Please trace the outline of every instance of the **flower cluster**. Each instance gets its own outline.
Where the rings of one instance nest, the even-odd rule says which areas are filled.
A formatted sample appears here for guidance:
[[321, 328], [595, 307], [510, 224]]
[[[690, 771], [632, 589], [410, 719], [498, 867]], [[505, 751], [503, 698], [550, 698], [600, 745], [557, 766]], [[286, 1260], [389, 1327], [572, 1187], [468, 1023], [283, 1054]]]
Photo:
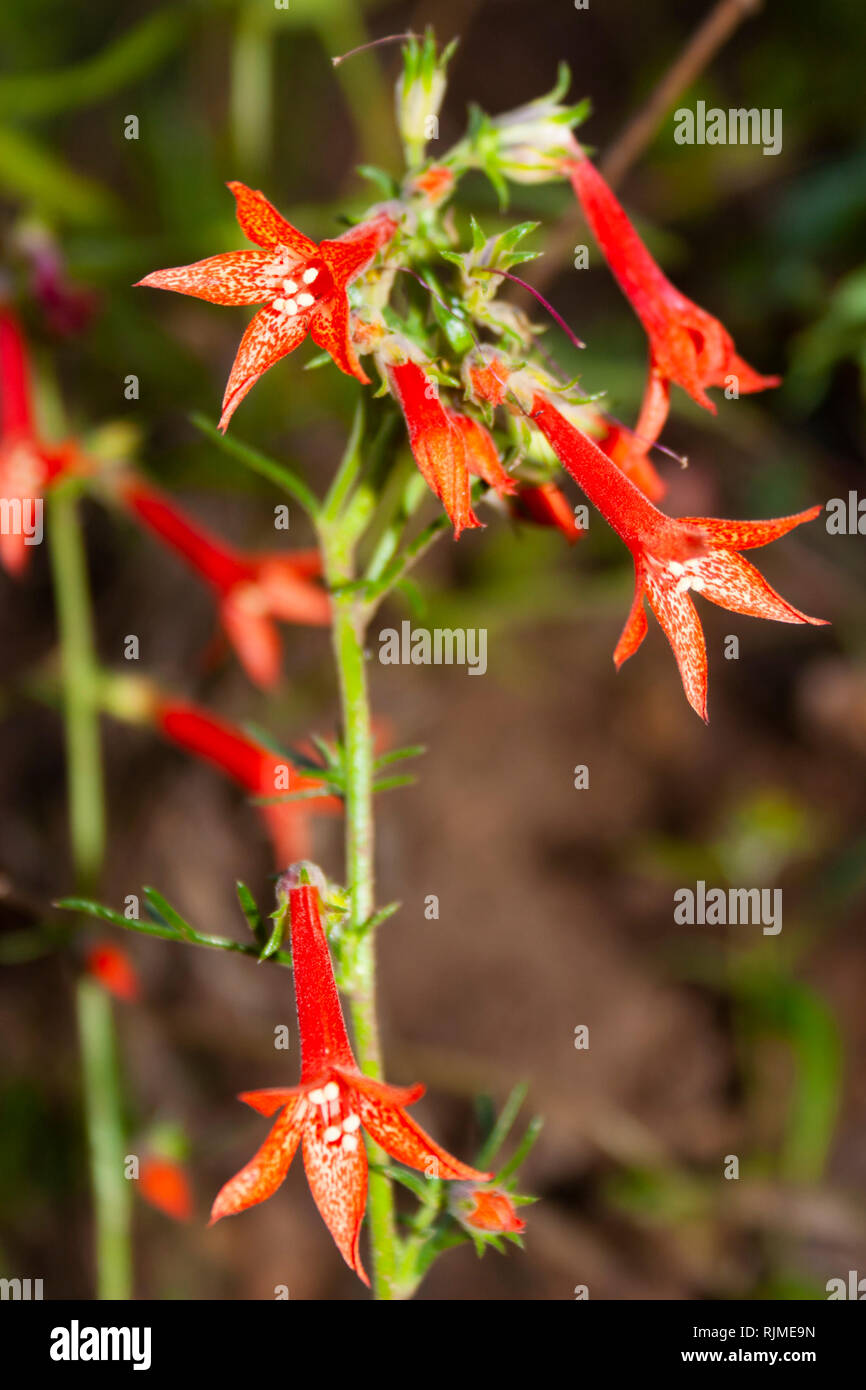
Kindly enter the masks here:
[[[739, 356], [724, 325], [677, 290], [656, 264], [612, 191], [571, 133], [588, 108], [561, 104], [568, 72], [547, 97], [491, 120], [476, 112], [464, 140], [424, 167], [424, 113], [435, 115], [442, 100], [447, 53], [438, 58], [429, 38], [409, 44], [397, 100], [411, 171], [387, 203], [374, 206], [342, 237], [317, 244], [287, 222], [262, 195], [234, 182], [240, 226], [260, 250], [223, 253], [187, 267], [153, 272], [140, 283], [230, 304], [265, 303], [245, 332], [223, 399], [222, 429], [260, 374], [310, 335], [342, 370], [369, 384], [358, 357], [371, 355], [381, 381], [402, 412], [414, 462], [453, 524], [455, 538], [481, 525], [476, 508], [481, 499], [507, 506], [515, 517], [558, 527], [572, 542], [581, 534], [570, 505], [537, 457], [539, 436], [633, 551], [637, 575], [636, 605], [615, 655], [617, 666], [637, 648], [645, 630], [641, 599], [645, 594], [672, 643], [690, 704], [706, 717], [706, 656], [699, 624], [689, 589], [735, 611], [787, 622], [815, 622], [779, 598], [737, 552], [773, 538], [817, 515], [817, 507], [781, 521], [732, 523], [715, 519], [668, 519], [634, 494], [659, 502], [666, 488], [649, 457], [667, 420], [671, 382], [680, 385], [700, 406], [715, 411], [706, 389], [725, 385], [736, 395], [772, 388], [780, 378], [758, 373]], [[650, 363], [643, 404], [633, 430], [621, 425], [555, 377], [537, 345], [539, 327], [501, 294], [517, 264], [533, 257], [520, 246], [533, 224], [521, 224], [489, 239], [473, 220], [471, 250], [457, 250], [452, 222], [441, 216], [463, 173], [482, 169], [505, 199], [508, 183], [569, 179], [609, 267], [647, 332]], [[273, 670], [272, 656], [247, 654], [246, 665], [259, 678]], [[261, 584], [254, 591], [263, 611], [270, 609]], [[507, 416], [493, 430], [495, 409], [507, 406]]]

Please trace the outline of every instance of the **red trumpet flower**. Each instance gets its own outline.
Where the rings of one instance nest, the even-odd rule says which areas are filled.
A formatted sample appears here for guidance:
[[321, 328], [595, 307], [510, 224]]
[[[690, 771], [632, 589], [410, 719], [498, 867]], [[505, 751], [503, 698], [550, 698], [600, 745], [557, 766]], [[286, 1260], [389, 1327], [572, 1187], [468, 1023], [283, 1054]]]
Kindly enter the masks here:
[[448, 410], [448, 417], [462, 433], [466, 457], [466, 463], [470, 473], [479, 477], [501, 497], [513, 494], [517, 489], [517, 484], [504, 469], [493, 439], [488, 430], [472, 417]]
[[222, 625], [251, 681], [267, 689], [279, 680], [281, 647], [274, 619], [323, 627], [330, 622], [330, 600], [316, 579], [321, 572], [321, 557], [315, 549], [283, 555], [250, 555], [232, 550], [185, 516], [168, 498], [138, 478], [127, 476], [118, 483], [119, 495], [128, 508], [189, 564], [216, 592]]
[[26, 344], [17, 319], [9, 309], [0, 307], [0, 497], [6, 504], [0, 536], [0, 563], [13, 575], [21, 574], [28, 561], [32, 540], [28, 541], [28, 530], [34, 532], [35, 515], [28, 517], [26, 510], [40, 504], [47, 486], [81, 466], [81, 457], [76, 446], [70, 443], [54, 446], [43, 443], [38, 436], [32, 407], [30, 373]]
[[321, 790], [321, 796], [311, 796], [295, 801], [265, 802], [258, 807], [272, 843], [277, 867], [281, 869], [310, 854], [310, 823], [313, 815], [342, 813], [342, 800], [330, 793], [320, 779], [299, 771], [293, 766], [289, 768], [289, 785], [284, 785], [286, 760], [247, 736], [226, 721], [220, 720], [191, 704], [157, 697], [152, 708], [152, 717], [159, 731], [175, 745], [218, 768], [237, 784], [253, 795], [264, 796]]
[[367, 385], [369, 380], [360, 365], [352, 340], [347, 287], [365, 271], [379, 250], [393, 237], [398, 224], [384, 211], [335, 238], [316, 243], [288, 223], [263, 195], [238, 182], [229, 182], [242, 232], [261, 249], [223, 253], [187, 266], [155, 271], [136, 283], [179, 292], [227, 306], [263, 304], [244, 333], [225, 390], [219, 427], [225, 430], [234, 411], [257, 380], [272, 365], [299, 346], [307, 335], [331, 356], [338, 368]]
[[[388, 366], [387, 372], [392, 391], [402, 410], [406, 421], [411, 449], [418, 467], [429, 487], [441, 501], [454, 526], [456, 540], [464, 529], [482, 526], [471, 507], [469, 470], [470, 466], [463, 428], [457, 425], [439, 400], [437, 384], [413, 361]], [[473, 459], [478, 464], [477, 443]]]
[[642, 600], [647, 599], [673, 649], [689, 703], [706, 721], [707, 671], [706, 647], [699, 619], [689, 594], [690, 589], [729, 611], [785, 622], [823, 625], [824, 621], [804, 614], [782, 599], [738, 552], [768, 543], [819, 514], [819, 506], [789, 517], [762, 521], [735, 521], [712, 518], [669, 518], [655, 508], [593, 441], [573, 426], [542, 393], [534, 394], [530, 415], [570, 474], [633, 553], [636, 581], [632, 609], [613, 656], [617, 668], [639, 648], [648, 628]]
[[543, 527], [554, 527], [562, 533], [571, 546], [585, 533], [577, 524], [574, 510], [568, 499], [553, 482], [545, 482], [540, 484], [520, 484], [512, 503], [513, 512], [519, 519]]
[[491, 1175], [478, 1173], [443, 1150], [409, 1117], [404, 1108], [423, 1095], [423, 1086], [397, 1088], [362, 1075], [352, 1054], [335, 982], [327, 940], [320, 919], [318, 890], [306, 884], [290, 888], [291, 945], [302, 1060], [299, 1086], [243, 1093], [239, 1098], [265, 1116], [280, 1113], [269, 1135], [255, 1157], [222, 1188], [213, 1205], [211, 1223], [272, 1197], [285, 1177], [298, 1146], [302, 1144], [305, 1170], [315, 1202], [345, 1261], [369, 1285], [359, 1254], [360, 1230], [366, 1205], [368, 1165], [360, 1133], [362, 1127], [391, 1157], [434, 1178], [485, 1182]]
[[136, 971], [125, 951], [109, 942], [99, 942], [91, 946], [86, 957], [86, 972], [117, 999], [125, 1003], [135, 1002], [139, 997], [139, 983]]
[[780, 377], [757, 374], [736, 352], [732, 339], [719, 320], [681, 294], [669, 281], [646, 248], [611, 189], [591, 162], [581, 154], [565, 166], [590, 228], [624, 294], [628, 298], [648, 335], [650, 348], [650, 374], [638, 425], [635, 431], [638, 456], [656, 441], [668, 414], [670, 382], [678, 383], [698, 404], [714, 413], [716, 409], [705, 388], [726, 386], [731, 378], [738, 393], [751, 393], [779, 385]]

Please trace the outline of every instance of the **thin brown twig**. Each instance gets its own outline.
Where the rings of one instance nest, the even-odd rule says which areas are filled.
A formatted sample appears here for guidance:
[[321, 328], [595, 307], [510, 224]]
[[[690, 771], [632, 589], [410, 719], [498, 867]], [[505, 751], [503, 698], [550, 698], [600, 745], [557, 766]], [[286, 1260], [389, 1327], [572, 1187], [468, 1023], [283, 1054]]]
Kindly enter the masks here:
[[[681, 93], [693, 84], [717, 53], [744, 21], [762, 9], [763, 0], [720, 0], [699, 25], [656, 85], [645, 104], [630, 121], [600, 161], [600, 169], [613, 187], [619, 183], [649, 143], [658, 127]], [[544, 258], [536, 262], [527, 276], [537, 288], [542, 288], [555, 278], [569, 254], [582, 221], [580, 212], [576, 208], [551, 235]]]

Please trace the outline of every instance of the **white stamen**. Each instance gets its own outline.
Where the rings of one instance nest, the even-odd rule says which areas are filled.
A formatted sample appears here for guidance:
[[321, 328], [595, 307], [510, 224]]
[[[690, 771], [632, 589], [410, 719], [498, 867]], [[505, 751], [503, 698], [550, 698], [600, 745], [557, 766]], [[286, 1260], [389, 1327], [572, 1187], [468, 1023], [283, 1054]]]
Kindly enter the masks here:
[[329, 1143], [333, 1143], [340, 1138], [340, 1128], [334, 1125], [330, 1125], [324, 1131], [324, 1142]]
[[272, 305], [273, 308], [278, 311], [283, 311], [286, 306], [285, 299], [278, 298], [273, 300]]
[[308, 285], [313, 283], [317, 279], [319, 272], [315, 267], [310, 267], [304, 271], [302, 277], [303, 282]]
[[685, 567], [682, 563], [672, 559], [669, 563], [669, 568], [671, 573], [676, 576], [679, 576], [685, 573]]
[[358, 1137], [353, 1134], [344, 1134], [341, 1142], [341, 1146], [345, 1151], [350, 1152], [356, 1150], [358, 1146]]
[[297, 296], [297, 302], [300, 307], [305, 308], [309, 307], [315, 303], [315, 298], [312, 294], [302, 293]]
[[354, 1113], [350, 1113], [343, 1122], [343, 1129], [345, 1133], [350, 1133], [358, 1129], [361, 1122], [359, 1116]]
[[314, 1105], [322, 1105], [325, 1099], [323, 1091], [320, 1089], [309, 1091], [308, 1095], [310, 1102]]
[[285, 309], [286, 313], [293, 316], [298, 313], [298, 307], [297, 303], [294, 299], [290, 298], [285, 301]]
[[339, 1084], [331, 1080], [324, 1086], [322, 1094], [324, 1099], [330, 1101], [337, 1099], [339, 1096]]
[[292, 295], [296, 293], [298, 289], [298, 285], [293, 279], [284, 279], [282, 282], [284, 290], [290, 295]]

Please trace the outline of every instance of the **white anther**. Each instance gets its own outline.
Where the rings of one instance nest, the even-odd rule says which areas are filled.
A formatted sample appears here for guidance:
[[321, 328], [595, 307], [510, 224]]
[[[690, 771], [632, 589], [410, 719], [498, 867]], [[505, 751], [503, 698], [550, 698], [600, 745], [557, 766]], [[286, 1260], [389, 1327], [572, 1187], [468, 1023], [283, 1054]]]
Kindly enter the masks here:
[[361, 1122], [359, 1117], [356, 1113], [351, 1113], [345, 1119], [342, 1126], [345, 1133], [350, 1133], [356, 1131], [359, 1127]]
[[273, 308], [278, 311], [282, 311], [286, 308], [286, 303], [284, 299], [278, 298], [273, 300], [272, 305]]
[[672, 574], [676, 576], [679, 576], [685, 573], [685, 567], [682, 563], [672, 559], [669, 563], [669, 569]]
[[344, 1151], [351, 1152], [357, 1149], [359, 1140], [357, 1136], [353, 1134], [344, 1134], [342, 1138], [341, 1145]]
[[313, 283], [317, 279], [319, 272], [315, 267], [310, 267], [304, 271], [302, 277], [303, 282], [308, 285]]
[[340, 1127], [333, 1125], [329, 1125], [324, 1131], [324, 1142], [329, 1143], [335, 1143], [340, 1137]]
[[340, 1093], [338, 1083], [331, 1081], [324, 1086], [322, 1094], [325, 1100], [330, 1101], [337, 1099]]
[[315, 303], [315, 298], [312, 294], [306, 293], [300, 293], [297, 298], [297, 302], [300, 307], [305, 308], [309, 307]]
[[297, 303], [294, 299], [290, 298], [285, 301], [285, 309], [286, 313], [293, 316], [298, 313], [298, 307]]
[[324, 1092], [320, 1089], [309, 1091], [308, 1095], [311, 1103], [318, 1106], [323, 1104], [325, 1099]]
[[284, 290], [290, 295], [292, 295], [296, 293], [298, 289], [298, 285], [293, 279], [284, 279], [282, 282]]

